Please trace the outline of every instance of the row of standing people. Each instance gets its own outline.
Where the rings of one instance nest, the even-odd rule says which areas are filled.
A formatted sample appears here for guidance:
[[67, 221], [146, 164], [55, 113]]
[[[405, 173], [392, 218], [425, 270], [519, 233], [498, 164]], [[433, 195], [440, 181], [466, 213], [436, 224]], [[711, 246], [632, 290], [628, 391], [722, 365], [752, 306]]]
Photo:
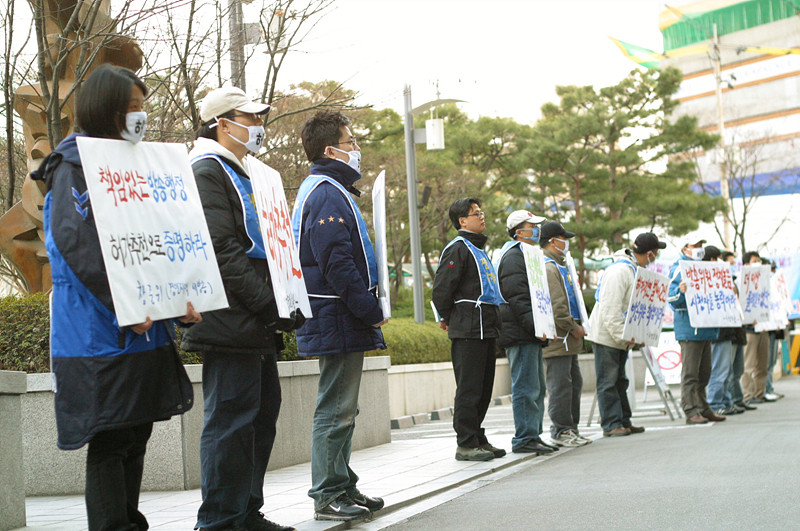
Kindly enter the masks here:
[[[358, 477], [349, 465], [365, 350], [386, 349], [380, 326], [386, 323], [376, 297], [377, 265], [363, 218], [353, 198], [360, 172], [360, 149], [344, 114], [321, 111], [305, 124], [300, 136], [312, 169], [299, 190], [292, 226], [314, 318], [307, 321], [299, 310], [284, 318], [279, 317], [244, 157], [259, 150], [266, 134], [262, 122], [270, 106], [249, 100], [239, 88], [218, 88], [207, 94], [200, 108], [201, 125], [190, 158], [229, 307], [200, 314], [189, 304], [179, 324], [184, 327], [181, 348], [203, 354], [204, 425], [200, 442], [202, 500], [195, 528], [208, 531], [291, 530], [262, 515], [264, 478], [274, 442], [281, 399], [276, 357], [282, 346], [281, 331], [297, 330], [297, 345], [300, 356], [319, 356], [320, 376], [312, 429], [310, 497], [314, 499], [315, 519], [349, 520], [383, 508], [384, 500], [364, 495], [357, 487]], [[145, 530], [149, 525], [138, 507], [145, 452], [154, 422], [187, 412], [193, 405], [192, 387], [177, 354], [173, 320], [151, 321], [128, 327], [118, 326], [76, 139], [79, 135], [139, 142], [144, 135], [146, 116], [142, 109], [148, 87], [133, 72], [105, 64], [86, 78], [76, 102], [76, 120], [81, 131], [64, 139], [31, 177], [45, 183], [44, 230], [53, 279], [51, 346], [59, 447], [68, 451], [88, 445], [85, 495], [89, 530]]]

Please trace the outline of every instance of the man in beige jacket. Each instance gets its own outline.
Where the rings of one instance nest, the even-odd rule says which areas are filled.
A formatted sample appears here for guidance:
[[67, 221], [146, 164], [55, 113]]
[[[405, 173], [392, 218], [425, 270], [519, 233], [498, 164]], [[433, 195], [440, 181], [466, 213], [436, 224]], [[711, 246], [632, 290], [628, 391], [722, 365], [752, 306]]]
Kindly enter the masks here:
[[626, 341], [622, 338], [625, 321], [625, 315], [631, 297], [637, 266], [645, 267], [656, 260], [659, 250], [667, 246], [652, 233], [648, 232], [637, 235], [632, 250], [624, 249], [614, 254], [615, 261], [605, 270], [595, 294], [596, 302], [591, 315], [589, 340], [593, 343], [597, 386], [597, 399], [604, 436], [611, 437], [643, 432], [644, 428], [631, 425], [631, 410], [627, 396], [629, 381], [624, 370], [630, 348], [639, 346], [633, 341]]
[[576, 235], [567, 231], [559, 222], [547, 222], [541, 228], [539, 241], [545, 257], [545, 266], [556, 328], [557, 339], [551, 341], [542, 351], [546, 369], [546, 386], [549, 397], [548, 414], [551, 420], [551, 437], [554, 443], [560, 446], [571, 447], [589, 444], [591, 440], [580, 436], [578, 430], [582, 381], [577, 355], [584, 352], [583, 338], [586, 334], [581, 324], [578, 298], [582, 296], [577, 280], [570, 275], [565, 256], [569, 248], [569, 239]]

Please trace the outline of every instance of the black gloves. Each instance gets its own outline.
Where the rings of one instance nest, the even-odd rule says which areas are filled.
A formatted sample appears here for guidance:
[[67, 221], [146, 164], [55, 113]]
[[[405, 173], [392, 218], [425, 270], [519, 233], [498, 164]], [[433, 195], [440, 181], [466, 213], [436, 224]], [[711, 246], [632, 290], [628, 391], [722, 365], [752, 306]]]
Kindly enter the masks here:
[[273, 326], [278, 330], [285, 332], [289, 332], [299, 328], [305, 323], [305, 317], [300, 309], [291, 312], [289, 318], [278, 318]]

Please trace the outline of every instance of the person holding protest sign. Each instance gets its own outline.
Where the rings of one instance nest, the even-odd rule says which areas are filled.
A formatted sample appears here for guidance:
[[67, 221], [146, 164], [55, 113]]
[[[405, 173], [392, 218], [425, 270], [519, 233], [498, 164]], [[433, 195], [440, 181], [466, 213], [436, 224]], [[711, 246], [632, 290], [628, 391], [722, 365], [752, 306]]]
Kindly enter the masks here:
[[666, 248], [666, 244], [658, 240], [655, 234], [648, 232], [637, 235], [632, 250], [624, 249], [614, 254], [614, 262], [606, 268], [595, 293], [595, 303], [590, 320], [590, 332], [588, 339], [592, 342], [594, 351], [597, 387], [597, 399], [604, 436], [609, 437], [624, 436], [645, 431], [643, 427], [634, 426], [631, 422], [631, 409], [627, 395], [629, 381], [624, 370], [630, 348], [641, 348], [643, 342], [636, 344], [636, 337], [629, 341], [623, 339], [625, 320], [638, 266], [645, 268], [657, 259], [660, 250]]
[[[778, 356], [778, 340], [784, 339], [785, 329], [773, 330], [769, 331], [769, 344], [768, 353], [767, 374], [765, 384], [765, 401], [776, 401], [784, 397], [784, 395], [775, 391], [773, 385], [773, 375]], [[777, 271], [776, 264], [765, 258], [762, 258], [762, 264], [770, 266], [773, 276]]]
[[191, 328], [183, 337], [182, 349], [203, 353], [204, 426], [201, 437], [201, 488], [203, 500], [198, 512], [197, 528], [208, 530], [292, 530], [268, 520], [258, 511], [263, 505], [263, 482], [276, 434], [276, 424], [282, 402], [276, 355], [283, 344], [279, 330], [289, 331], [302, 326], [305, 317], [297, 310], [287, 319], [279, 318], [268, 267], [264, 242], [259, 229], [258, 216], [252, 201], [252, 185], [242, 160], [250, 152], [258, 152], [264, 138], [263, 117], [270, 106], [251, 101], [242, 90], [234, 87], [223, 87], [211, 91], [202, 101], [200, 115], [202, 121], [190, 159], [230, 308], [205, 313], [204, 322]]
[[[76, 141], [81, 136], [138, 142], [143, 136], [146, 116], [142, 108], [147, 89], [143, 81], [128, 69], [102, 64], [84, 81], [75, 106], [75, 116], [82, 133], [69, 135], [31, 176], [45, 182], [44, 230], [53, 283], [51, 314], [51, 353], [59, 449], [76, 450], [87, 444], [85, 497], [89, 530], [148, 529], [147, 520], [138, 509], [146, 446], [155, 422], [189, 411], [193, 404], [192, 387], [181, 363], [174, 342], [173, 320], [153, 321], [148, 317], [144, 323], [120, 329], [101, 251], [94, 211]], [[189, 302], [186, 315], [178, 320], [185, 324], [198, 322], [202, 319]]]
[[[726, 399], [729, 396], [735, 412], [741, 413], [745, 411], [756, 410], [756, 406], [750, 405], [745, 402], [740, 380], [744, 372], [744, 347], [746, 344], [746, 331], [744, 326], [732, 328], [734, 333], [732, 338], [733, 350], [731, 362], [731, 369], [726, 384]], [[733, 252], [727, 251], [723, 251], [720, 256], [720, 259], [727, 262], [732, 268], [736, 265], [736, 258]], [[738, 296], [738, 287], [734, 281], [734, 289]], [[733, 274], [733, 281], [737, 277]]]
[[300, 356], [319, 356], [320, 375], [316, 407], [313, 421], [311, 458], [312, 486], [308, 493], [314, 500], [315, 520], [351, 520], [363, 517], [384, 507], [383, 499], [364, 495], [357, 487], [358, 477], [349, 465], [365, 350], [386, 349], [381, 327], [387, 323], [377, 299], [378, 268], [373, 246], [369, 238], [366, 223], [353, 197], [361, 194], [353, 185], [362, 177], [360, 148], [350, 128], [350, 119], [338, 112], [320, 111], [306, 122], [301, 132], [303, 147], [311, 166], [310, 174], [299, 187], [291, 222], [314, 318], [297, 332], [297, 349]]
[[578, 425], [580, 418], [580, 401], [583, 380], [578, 363], [578, 354], [584, 352], [584, 337], [586, 333], [582, 324], [577, 297], [583, 297], [576, 280], [570, 275], [565, 256], [569, 248], [569, 239], [576, 235], [567, 231], [559, 222], [549, 222], [542, 225], [539, 242], [545, 256], [547, 277], [556, 328], [557, 338], [542, 349], [546, 367], [546, 385], [549, 396], [548, 413], [551, 420], [551, 437], [554, 443], [560, 446], [571, 447], [581, 446], [591, 443], [591, 439], [583, 437], [579, 434]]
[[[741, 385], [743, 390], [745, 403], [749, 405], [775, 401], [775, 399], [765, 397], [768, 365], [769, 361], [769, 332], [756, 332], [754, 324], [746, 327], [747, 342], [744, 351], [744, 372], [741, 379]], [[750, 266], [762, 266], [762, 260], [759, 254], [753, 251], [743, 253], [742, 260], [743, 268]]]
[[499, 283], [502, 297], [508, 302], [500, 305], [502, 325], [497, 346], [504, 348], [509, 361], [512, 386], [512, 408], [516, 432], [512, 440], [512, 451], [516, 453], [536, 453], [540, 455], [555, 452], [559, 447], [546, 444], [541, 438], [544, 410], [544, 402], [546, 386], [541, 346], [548, 344], [542, 333], [536, 331], [533, 312], [533, 303], [522, 245], [534, 246], [538, 243], [540, 229], [538, 225], [546, 219], [524, 210], [516, 210], [507, 217], [507, 229], [512, 240], [504, 244], [498, 266]]
[[671, 267], [669, 276], [671, 280], [669, 291], [668, 300], [674, 311], [674, 328], [675, 336], [681, 346], [682, 367], [681, 376], [681, 404], [685, 414], [687, 424], [703, 424], [709, 421], [724, 421], [725, 417], [716, 414], [707, 402], [706, 391], [711, 371], [711, 342], [719, 336], [719, 328], [695, 328], [691, 325], [687, 309], [686, 292], [687, 286], [681, 275], [680, 260], [703, 260], [705, 253], [703, 246], [707, 241], [701, 240], [697, 242], [685, 244], [681, 251], [681, 255]]
[[491, 398], [496, 365], [495, 348], [501, 324], [499, 307], [503, 302], [494, 267], [483, 248], [487, 242], [485, 216], [478, 198], [462, 198], [454, 201], [449, 208], [449, 218], [458, 235], [443, 250], [433, 284], [432, 300], [437, 311], [441, 315], [440, 327], [447, 332], [451, 342], [451, 354], [456, 382], [453, 423], [457, 438], [456, 460], [473, 461], [485, 461], [505, 456], [507, 452], [490, 444], [482, 426]]

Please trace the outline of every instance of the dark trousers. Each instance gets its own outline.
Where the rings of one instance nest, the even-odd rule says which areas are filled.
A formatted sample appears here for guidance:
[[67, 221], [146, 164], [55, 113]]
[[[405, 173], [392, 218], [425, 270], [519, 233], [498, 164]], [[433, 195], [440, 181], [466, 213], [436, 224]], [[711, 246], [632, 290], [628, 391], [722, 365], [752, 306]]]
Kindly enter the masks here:
[[147, 530], [149, 526], [145, 517], [138, 509], [139, 497], [147, 442], [152, 432], [153, 423], [149, 422], [141, 425], [99, 432], [89, 442], [87, 456], [85, 498], [89, 527], [89, 531], [134, 531]]
[[631, 423], [631, 410], [627, 394], [629, 383], [625, 370], [625, 365], [628, 358], [628, 351], [599, 344], [594, 342], [593, 346], [597, 385], [597, 399], [601, 420], [602, 429], [607, 432], [620, 427], [629, 427]]
[[687, 418], [696, 415], [705, 415], [713, 413], [707, 401], [706, 389], [710, 379], [712, 363], [711, 352], [711, 341], [680, 341], [682, 361], [681, 384], [681, 405]]
[[197, 527], [212, 529], [245, 523], [248, 519], [254, 517], [263, 504], [263, 482], [276, 434], [276, 425], [281, 403], [281, 393], [274, 348], [260, 353], [237, 354], [213, 352], [204, 353], [203, 376], [204, 408], [204, 425], [201, 437], [201, 489], [203, 502], [198, 512]]
[[580, 417], [580, 402], [582, 386], [582, 376], [579, 368], [577, 355], [565, 355], [545, 358], [546, 374], [546, 386], [549, 397], [548, 408], [548, 414], [551, 420], [551, 437], [556, 438], [565, 430], [577, 430]]
[[451, 354], [456, 382], [456, 392], [454, 406], [453, 428], [456, 432], [458, 447], [475, 448], [488, 442], [481, 426], [491, 401], [495, 371], [495, 338], [482, 340], [476, 339], [452, 339]]

